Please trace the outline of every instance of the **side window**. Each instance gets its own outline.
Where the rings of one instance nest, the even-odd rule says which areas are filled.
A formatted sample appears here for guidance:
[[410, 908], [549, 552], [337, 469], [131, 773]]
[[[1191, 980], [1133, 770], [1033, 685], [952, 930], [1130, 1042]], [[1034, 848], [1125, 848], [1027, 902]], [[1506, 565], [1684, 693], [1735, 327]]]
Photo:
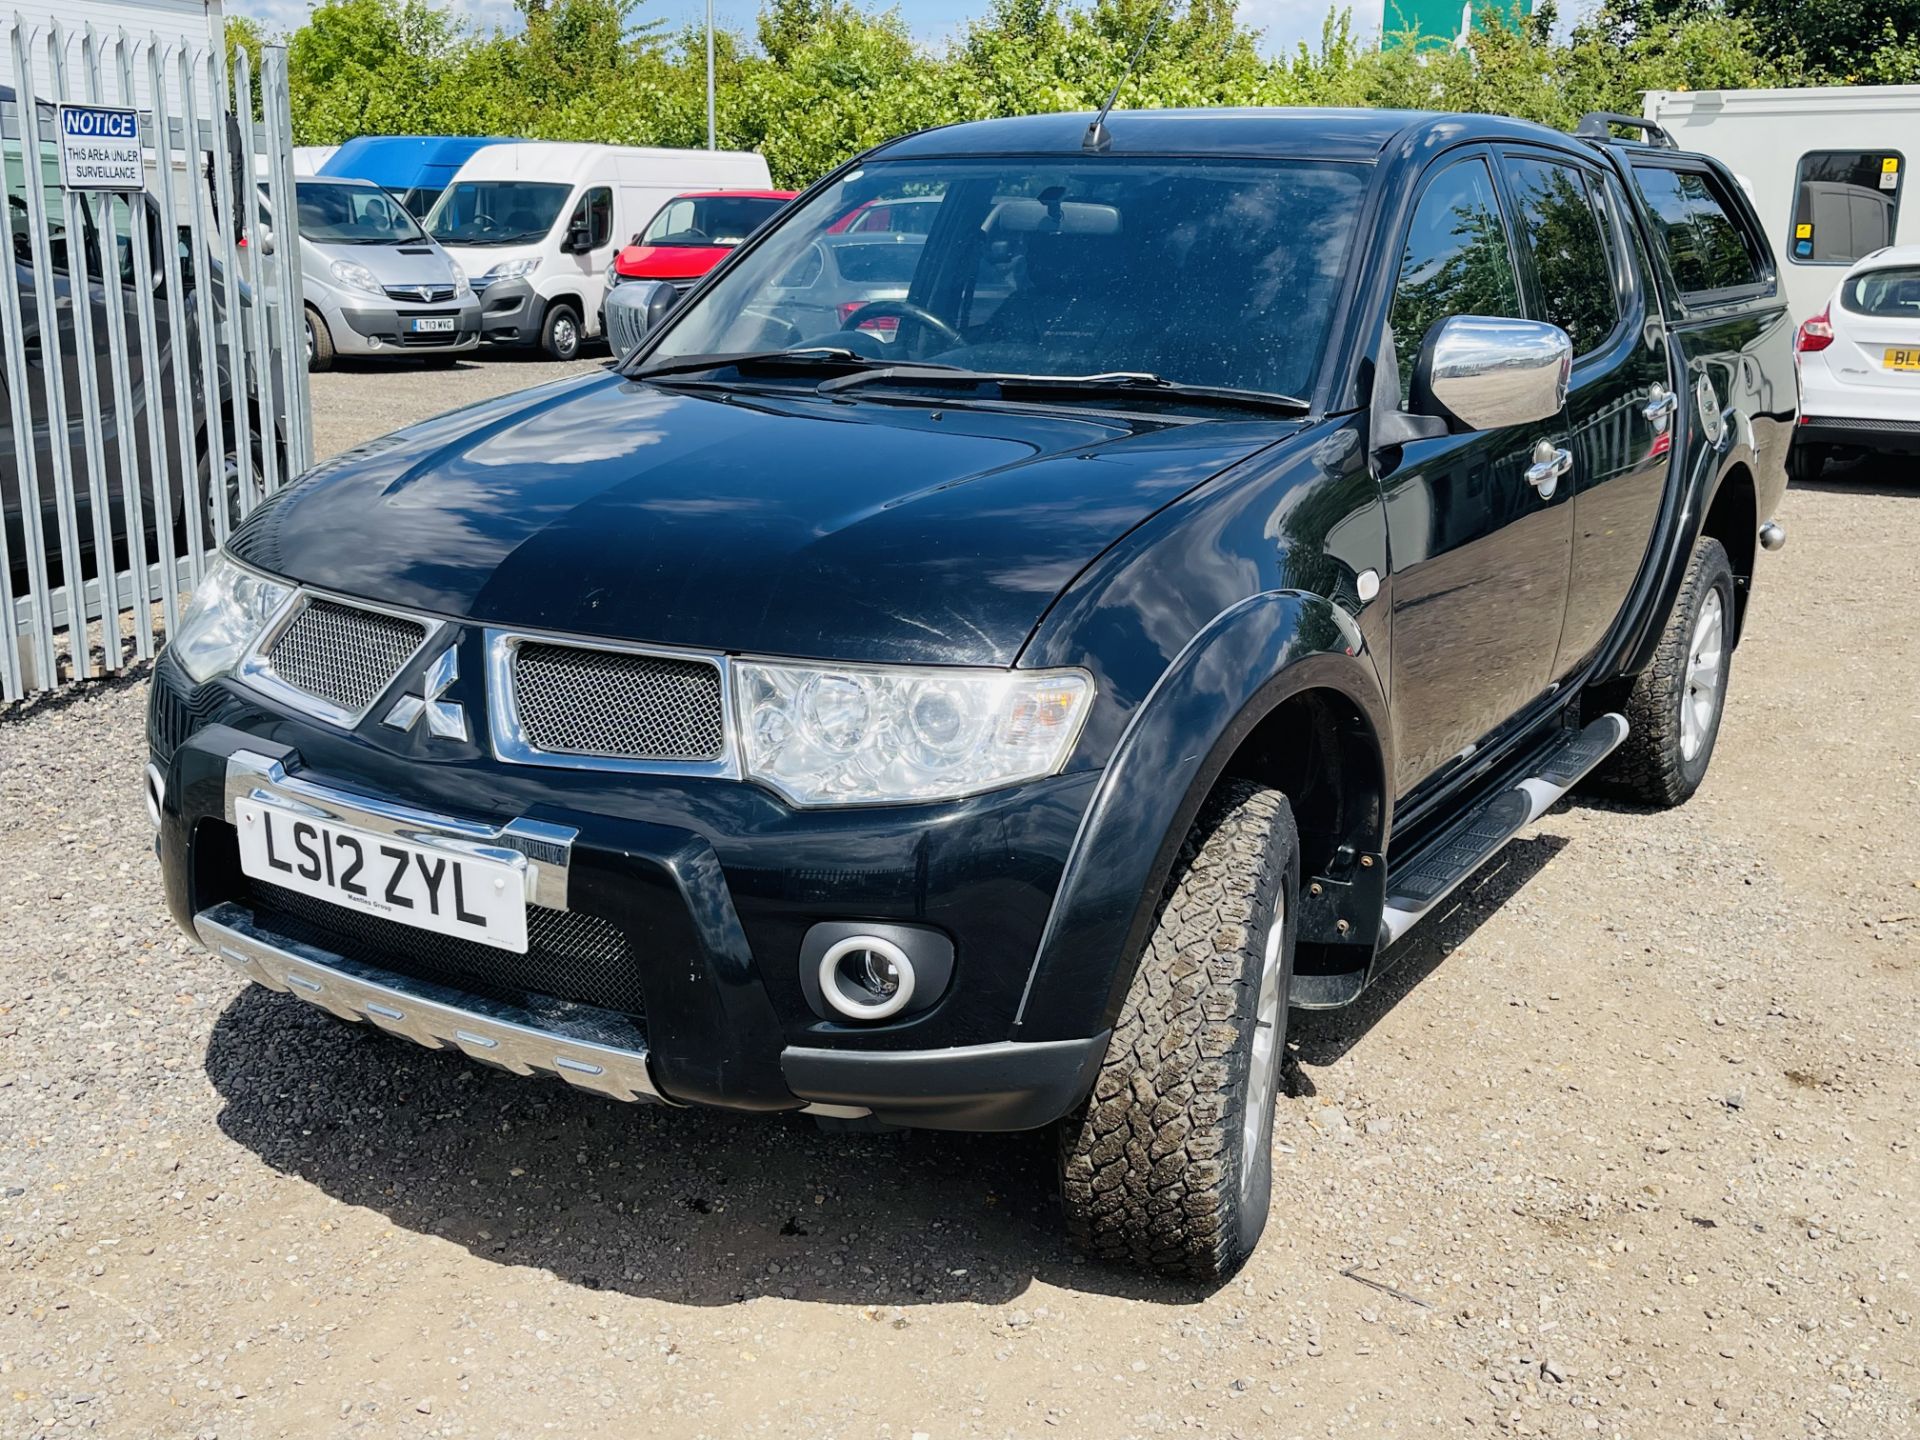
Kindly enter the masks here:
[[1531, 255], [1542, 307], [1540, 318], [1560, 327], [1573, 339], [1575, 356], [1588, 354], [1613, 331], [1619, 319], [1615, 274], [1593, 197], [1583, 173], [1573, 166], [1510, 156], [1503, 163], [1511, 185], [1522, 243]]
[[1760, 284], [1763, 268], [1742, 226], [1734, 219], [1735, 207], [1721, 194], [1718, 180], [1706, 172], [1651, 165], [1635, 165], [1634, 172], [1644, 198], [1657, 219], [1677, 285], [1684, 294], [1699, 294]]
[[1817, 151], [1802, 156], [1796, 174], [1790, 259], [1797, 263], [1849, 263], [1893, 243], [1904, 157], [1899, 152]]
[[1416, 207], [1406, 240], [1390, 316], [1400, 374], [1401, 404], [1409, 402], [1412, 371], [1425, 335], [1436, 323], [1456, 315], [1522, 317], [1515, 271], [1490, 172], [1484, 160], [1474, 159], [1454, 164], [1429, 181]]
[[607, 244], [611, 236], [613, 201], [612, 190], [607, 187], [596, 187], [588, 192], [583, 201], [593, 249], [598, 249]]

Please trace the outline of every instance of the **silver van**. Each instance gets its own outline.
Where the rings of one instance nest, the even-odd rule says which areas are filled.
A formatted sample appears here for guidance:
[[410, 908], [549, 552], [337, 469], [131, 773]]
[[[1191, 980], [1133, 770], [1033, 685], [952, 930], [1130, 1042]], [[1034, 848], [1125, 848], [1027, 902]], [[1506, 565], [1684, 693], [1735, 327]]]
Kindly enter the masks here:
[[415, 358], [443, 364], [478, 347], [482, 310], [461, 267], [425, 233], [396, 197], [370, 181], [303, 177], [296, 182], [309, 369], [329, 369], [336, 355]]

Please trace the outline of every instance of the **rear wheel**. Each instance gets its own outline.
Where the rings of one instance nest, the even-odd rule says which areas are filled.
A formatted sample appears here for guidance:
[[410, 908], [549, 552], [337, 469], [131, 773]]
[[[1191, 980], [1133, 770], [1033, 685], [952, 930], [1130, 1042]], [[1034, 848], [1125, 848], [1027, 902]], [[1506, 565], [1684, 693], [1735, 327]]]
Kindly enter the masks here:
[[1078, 1247], [1100, 1258], [1126, 1262], [1175, 1278], [1213, 1283], [1231, 1274], [1251, 1253], [1264, 1229], [1271, 1195], [1272, 1127], [1284, 1052], [1299, 876], [1298, 840], [1290, 807], [1281, 792], [1246, 781], [1231, 781], [1212, 795], [1189, 832], [1087, 1105], [1061, 1124], [1062, 1194], [1069, 1236]]
[[579, 313], [568, 305], [560, 304], [549, 308], [542, 327], [541, 345], [545, 353], [554, 360], [569, 361], [577, 358], [583, 338]]
[[1681, 804], [1697, 790], [1709, 767], [1723, 712], [1734, 637], [1734, 579], [1726, 551], [1717, 539], [1698, 540], [1682, 588], [1651, 664], [1633, 682], [1620, 705], [1630, 726], [1628, 737], [1596, 773], [1596, 788], [1636, 803], [1665, 808]]
[[1830, 458], [1827, 446], [1795, 442], [1791, 447], [1788, 456], [1788, 469], [1790, 478], [1795, 481], [1810, 482], [1820, 479]]

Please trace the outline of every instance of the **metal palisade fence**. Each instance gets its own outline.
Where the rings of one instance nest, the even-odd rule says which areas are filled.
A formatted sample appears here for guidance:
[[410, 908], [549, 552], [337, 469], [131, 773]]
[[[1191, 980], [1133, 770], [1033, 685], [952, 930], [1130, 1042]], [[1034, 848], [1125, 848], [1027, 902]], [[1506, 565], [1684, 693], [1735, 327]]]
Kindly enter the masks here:
[[0, 270], [0, 556], [0, 703], [116, 671], [153, 656], [215, 549], [255, 506], [311, 463], [311, 438], [285, 51], [267, 48], [260, 65], [178, 37], [71, 31], [17, 12], [0, 30], [0, 195], [10, 252]]

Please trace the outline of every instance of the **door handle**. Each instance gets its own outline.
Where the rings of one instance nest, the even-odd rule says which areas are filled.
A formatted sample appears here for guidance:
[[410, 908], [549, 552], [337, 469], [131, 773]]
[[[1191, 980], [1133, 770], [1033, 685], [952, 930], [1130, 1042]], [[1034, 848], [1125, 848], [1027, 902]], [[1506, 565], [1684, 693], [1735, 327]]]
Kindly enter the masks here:
[[1525, 472], [1525, 478], [1539, 493], [1543, 500], [1551, 499], [1557, 488], [1558, 480], [1573, 468], [1573, 456], [1568, 449], [1554, 447], [1551, 441], [1543, 439], [1537, 443], [1533, 453], [1533, 462]]
[[1664, 433], [1677, 409], [1677, 397], [1661, 385], [1657, 383], [1651, 387], [1649, 400], [1643, 409], [1644, 416], [1652, 422], [1656, 434]]

